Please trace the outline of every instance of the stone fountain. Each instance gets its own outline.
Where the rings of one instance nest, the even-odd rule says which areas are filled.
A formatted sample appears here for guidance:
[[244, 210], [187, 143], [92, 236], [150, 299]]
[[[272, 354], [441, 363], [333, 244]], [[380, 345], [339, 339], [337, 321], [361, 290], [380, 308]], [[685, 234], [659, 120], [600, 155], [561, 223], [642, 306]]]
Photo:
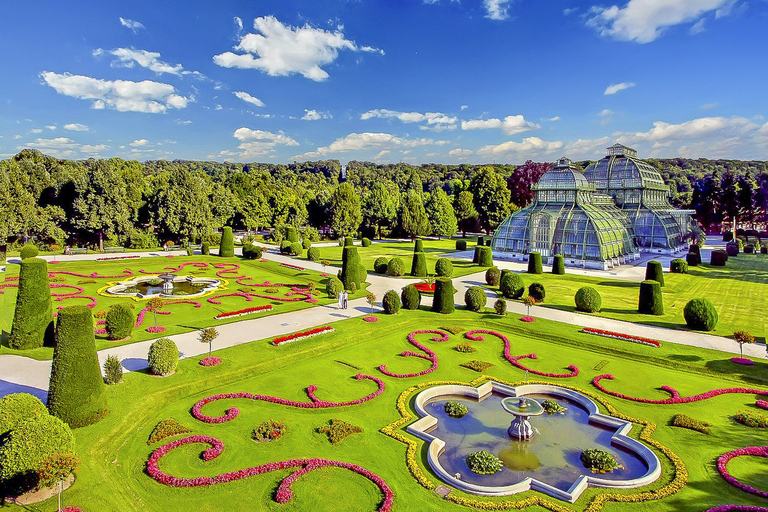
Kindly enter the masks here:
[[519, 397], [509, 397], [502, 400], [501, 403], [503, 409], [514, 416], [507, 431], [510, 437], [516, 438], [523, 441], [529, 440], [539, 431], [529, 423], [528, 418], [532, 416], [537, 416], [544, 413], [544, 408], [539, 402], [531, 398]]
[[163, 281], [163, 293], [168, 294], [172, 292], [174, 286], [173, 282], [177, 275], [168, 273], [165, 273], [160, 275], [157, 277]]

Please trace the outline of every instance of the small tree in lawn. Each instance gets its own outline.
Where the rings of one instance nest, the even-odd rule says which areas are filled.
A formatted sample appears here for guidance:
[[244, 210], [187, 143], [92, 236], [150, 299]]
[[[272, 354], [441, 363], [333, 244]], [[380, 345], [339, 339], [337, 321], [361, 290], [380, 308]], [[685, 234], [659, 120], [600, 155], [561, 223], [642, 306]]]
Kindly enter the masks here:
[[528, 295], [524, 298], [523, 302], [527, 307], [527, 316], [530, 316], [530, 310], [531, 306], [535, 305], [536, 301], [532, 296]]
[[740, 346], [740, 356], [743, 357], [743, 344], [750, 344], [755, 342], [755, 337], [747, 331], [743, 330], [735, 331], [733, 336], [735, 340]]
[[330, 261], [325, 259], [320, 262], [323, 268], [323, 273], [326, 273], [326, 266], [330, 265]]
[[371, 315], [373, 312], [373, 308], [375, 304], [377, 299], [376, 295], [370, 292], [366, 294], [366, 299], [371, 309]]
[[62, 510], [61, 505], [61, 497], [63, 490], [64, 481], [80, 467], [80, 461], [76, 455], [67, 453], [58, 453], [47, 458], [42, 462], [37, 472], [39, 485], [42, 488], [52, 487], [58, 484], [58, 510]]
[[146, 306], [147, 310], [153, 312], [154, 316], [154, 325], [157, 329], [157, 311], [161, 309], [164, 305], [164, 301], [160, 298], [156, 297], [148, 301]]
[[212, 348], [212, 342], [217, 338], [219, 334], [217, 330], [213, 327], [208, 327], [200, 330], [199, 333], [198, 338], [201, 343], [207, 343], [209, 346], [209, 357], [211, 356]]

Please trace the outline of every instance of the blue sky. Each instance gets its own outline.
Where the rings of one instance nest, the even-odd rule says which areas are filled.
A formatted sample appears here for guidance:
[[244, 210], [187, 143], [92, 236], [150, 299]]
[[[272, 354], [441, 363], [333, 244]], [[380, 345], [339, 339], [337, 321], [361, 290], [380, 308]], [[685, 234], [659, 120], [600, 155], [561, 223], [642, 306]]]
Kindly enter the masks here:
[[142, 160], [165, 158], [275, 162], [329, 158], [418, 163], [521, 163], [527, 159], [552, 161], [563, 154], [574, 159], [597, 158], [616, 140], [637, 148], [641, 156], [768, 159], [768, 36], [768, 0], [620, 0], [616, 3], [576, 0], [384, 0], [97, 2], [4, 2], [0, 28], [0, 157], [7, 157], [28, 146], [64, 158], [113, 157]]

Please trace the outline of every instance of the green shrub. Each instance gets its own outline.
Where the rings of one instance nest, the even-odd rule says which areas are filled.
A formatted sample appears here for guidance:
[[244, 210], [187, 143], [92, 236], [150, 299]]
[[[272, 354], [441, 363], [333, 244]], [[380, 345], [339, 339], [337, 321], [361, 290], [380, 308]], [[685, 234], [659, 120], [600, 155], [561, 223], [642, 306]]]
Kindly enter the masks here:
[[467, 250], [467, 244], [466, 240], [457, 240], [455, 244], [455, 248], [459, 251], [463, 251]]
[[354, 245], [354, 241], [352, 237], [350, 236], [348, 236], [344, 238], [344, 247], [350, 247]]
[[528, 295], [533, 298], [537, 302], [542, 302], [546, 296], [546, 293], [544, 285], [540, 283], [532, 283], [528, 288]]
[[287, 240], [283, 240], [280, 244], [280, 252], [283, 254], [287, 254], [291, 251], [292, 242], [291, 242]]
[[713, 266], [725, 266], [728, 258], [727, 252], [722, 250], [715, 250], [711, 252], [711, 257], [710, 264]]
[[476, 351], [476, 348], [472, 346], [469, 342], [461, 342], [455, 346], [455, 350], [462, 353], [471, 353]]
[[750, 244], [747, 244], [744, 248], [744, 253], [746, 254], [750, 254], [754, 253], [754, 246]]
[[100, 420], [107, 413], [107, 400], [104, 384], [96, 351], [93, 327], [93, 317], [90, 308], [78, 305], [66, 307], [60, 310], [57, 318], [56, 339], [53, 356], [48, 398], [48, 406], [50, 413], [75, 428], [91, 424]]
[[602, 302], [600, 294], [595, 288], [588, 286], [584, 286], [577, 291], [574, 298], [576, 307], [577, 310], [592, 313], [597, 312], [601, 310]]
[[338, 241], [338, 246], [340, 247], [344, 247], [345, 245], [345, 239], [343, 238], [339, 238]]
[[494, 304], [494, 309], [497, 315], [503, 316], [506, 315], [507, 309], [507, 304], [505, 300], [503, 299], [497, 299]]
[[243, 246], [242, 253], [245, 259], [253, 260], [262, 259], [263, 251], [262, 247], [246, 242]]
[[528, 268], [527, 273], [532, 274], [542, 274], [543, 270], [542, 265], [542, 258], [540, 253], [536, 252], [530, 252], [528, 260]]
[[435, 274], [440, 277], [451, 277], [453, 273], [453, 265], [451, 261], [447, 258], [440, 258], [436, 261], [435, 268]]
[[441, 327], [440, 328], [440, 329], [454, 335], [459, 334], [465, 331], [466, 329], [465, 327], [458, 325], [446, 325]]
[[548, 415], [552, 415], [556, 414], [559, 415], [563, 415], [567, 410], [567, 408], [563, 406], [555, 400], [549, 399], [545, 399], [541, 404], [545, 411]]
[[479, 261], [479, 257], [481, 250], [481, 246], [475, 246], [474, 250], [472, 263], [476, 265]]
[[663, 302], [660, 284], [654, 280], [646, 280], [641, 282], [640, 287], [638, 306], [638, 311], [641, 313], [650, 314], [659, 316], [664, 314]]
[[467, 368], [481, 373], [494, 365], [491, 363], [476, 360], [472, 360], [461, 364], [459, 366]]
[[123, 378], [123, 366], [117, 356], [109, 355], [105, 361], [103, 366], [104, 370], [104, 380], [106, 384], [112, 385], [121, 383]]
[[738, 422], [744, 425], [754, 428], [768, 428], [768, 416], [756, 411], [738, 411], [734, 418]]
[[684, 259], [675, 258], [670, 263], [670, 273], [676, 273], [683, 274], [688, 273], [688, 263]]
[[345, 289], [351, 290], [354, 283], [356, 289], [360, 289], [362, 283], [367, 275], [361, 263], [361, 259], [358, 253], [358, 248], [351, 246], [344, 246], [342, 254], [342, 268], [340, 277]]
[[163, 376], [173, 373], [176, 369], [179, 358], [179, 351], [175, 343], [171, 340], [167, 338], [161, 338], [152, 343], [149, 349], [147, 358], [150, 371], [155, 375]]
[[53, 320], [47, 265], [45, 260], [37, 258], [28, 258], [21, 261], [17, 294], [11, 334], [8, 343], [10, 348], [21, 350], [41, 347], [45, 344], [51, 344], [53, 337]]
[[414, 249], [414, 253], [420, 252], [424, 252], [423, 245], [423, 240], [421, 239], [416, 239], [415, 242]]
[[426, 277], [427, 275], [426, 257], [424, 252], [414, 252], [412, 258], [411, 275], [415, 277]]
[[44, 415], [48, 415], [48, 411], [45, 405], [36, 397], [30, 394], [24, 393], [13, 393], [0, 398], [0, 438], [9, 431], [16, 427], [21, 422]]
[[523, 280], [519, 275], [512, 272], [503, 273], [501, 278], [499, 291], [504, 298], [513, 299], [518, 299], [523, 295], [525, 288]]
[[187, 246], [186, 251], [187, 256], [193, 256], [194, 254], [194, 249], [190, 247], [188, 247]]
[[319, 248], [315, 247], [312, 247], [307, 250], [307, 260], [315, 262], [320, 261], [320, 252]]
[[175, 419], [170, 418], [161, 421], [155, 426], [147, 441], [147, 445], [151, 445], [164, 439], [175, 436], [188, 433], [191, 431]]
[[738, 256], [739, 252], [739, 247], [738, 243], [733, 242], [729, 242], [731, 243], [726, 244], [726, 252], [729, 257], [734, 257]]
[[488, 451], [484, 450], [472, 453], [467, 458], [467, 464], [471, 471], [477, 474], [493, 474], [502, 470], [502, 461]]
[[733, 233], [729, 231], [727, 231], [722, 233], [722, 240], [725, 242], [729, 242], [733, 240]]
[[420, 305], [421, 295], [418, 289], [413, 284], [409, 284], [403, 288], [401, 294], [402, 304], [405, 309], [412, 310], [417, 310]]
[[388, 290], [385, 294], [382, 301], [382, 306], [385, 313], [392, 315], [397, 314], [401, 307], [401, 301], [396, 291], [392, 290]]
[[495, 267], [491, 267], [486, 271], [485, 278], [486, 283], [490, 286], [499, 286], [500, 282], [501, 273], [498, 268], [494, 266]]
[[697, 431], [705, 434], [709, 434], [709, 428], [711, 425], [711, 423], [703, 421], [697, 420], [691, 417], [681, 413], [680, 414], [676, 414], [673, 418], [672, 424], [675, 426]]
[[258, 442], [270, 442], [276, 440], [285, 435], [286, 431], [286, 425], [281, 421], [269, 420], [258, 425], [252, 432], [251, 438]]
[[491, 247], [487, 246], [479, 247], [480, 250], [478, 256], [478, 260], [477, 264], [482, 267], [493, 267], [493, 255]]
[[705, 298], [694, 298], [687, 303], [684, 309], [684, 318], [689, 329], [701, 331], [711, 331], [715, 329], [719, 318], [717, 311], [711, 302]]
[[565, 270], [564, 257], [559, 254], [554, 256], [552, 268], [552, 273], [557, 275], [561, 275], [565, 274]]
[[477, 241], [477, 246], [483, 246], [485, 245], [484, 241], [484, 237], [482, 236], [478, 236]]
[[398, 257], [394, 257], [389, 261], [387, 269], [387, 273], [392, 276], [402, 276], [404, 273], [404, 263], [402, 259]]
[[581, 453], [580, 458], [585, 467], [594, 473], [608, 473], [620, 467], [619, 463], [613, 455], [603, 450], [597, 449], [586, 449]]
[[768, 254], [768, 246], [767, 248], [764, 244], [760, 249], [760, 254]]
[[31, 244], [28, 244], [23, 246], [20, 250], [20, 256], [22, 260], [38, 256], [39, 252], [37, 247]]
[[653, 260], [647, 263], [645, 280], [652, 280], [658, 282], [661, 287], [664, 287], [664, 282], [663, 269], [661, 263], [657, 261]]
[[379, 274], [386, 274], [388, 270], [388, 265], [389, 261], [386, 257], [380, 256], [375, 260], [374, 265], [374, 271]]
[[473, 286], [468, 289], [465, 293], [465, 302], [466, 306], [469, 310], [477, 312], [482, 310], [486, 306], [487, 298], [485, 291], [481, 287]]
[[444, 410], [446, 414], [450, 417], [457, 418], [463, 418], [469, 412], [467, 406], [460, 402], [453, 400], [448, 400], [444, 405]]
[[341, 281], [337, 278], [333, 276], [330, 276], [326, 284], [326, 291], [329, 298], [337, 298], [340, 292], [344, 289]]
[[201, 244], [201, 254], [204, 255], [209, 255], [210, 253], [210, 246], [207, 242]]
[[689, 267], [693, 267], [698, 266], [702, 262], [701, 258], [700, 253], [689, 252], [686, 256], [685, 262]]
[[301, 244], [304, 250], [309, 250], [312, 246], [312, 241], [308, 238], [302, 238]]
[[327, 434], [329, 439], [332, 444], [336, 444], [340, 442], [350, 435], [363, 432], [363, 429], [355, 425], [340, 419], [330, 419], [329, 424], [318, 428], [318, 432]]
[[370, 247], [371, 245], [371, 241], [369, 238], [365, 237], [363, 237], [361, 243], [362, 247]]
[[455, 308], [454, 299], [455, 289], [453, 286], [452, 281], [448, 278], [440, 277], [435, 280], [435, 289], [433, 301], [432, 311], [444, 314], [449, 314], [454, 312]]
[[297, 242], [292, 242], [287, 253], [291, 256], [300, 256], [303, 252], [303, 248], [301, 244]]
[[298, 234], [296, 228], [293, 226], [284, 226], [285, 238], [287, 240], [292, 243], [295, 243], [299, 241], [298, 238]]
[[221, 242], [219, 249], [219, 257], [234, 257], [234, 242], [232, 229], [229, 225], [222, 228]]
[[130, 337], [135, 321], [133, 311], [127, 303], [118, 303], [111, 306], [107, 312], [105, 328], [107, 332], [108, 339], [113, 340], [120, 340]]

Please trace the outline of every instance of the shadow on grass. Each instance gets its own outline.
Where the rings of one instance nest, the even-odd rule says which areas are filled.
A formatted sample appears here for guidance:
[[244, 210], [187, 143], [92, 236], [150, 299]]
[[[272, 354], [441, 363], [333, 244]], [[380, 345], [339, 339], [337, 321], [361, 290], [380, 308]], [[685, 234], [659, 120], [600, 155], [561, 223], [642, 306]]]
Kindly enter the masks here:
[[712, 360], [705, 363], [705, 367], [720, 372], [728, 374], [736, 375], [748, 382], [759, 384], [764, 387], [764, 379], [760, 377], [768, 372], [768, 364], [761, 362], [755, 362], [755, 364], [750, 366], [742, 365], [733, 362], [729, 359]]
[[672, 355], [668, 356], [668, 359], [672, 360], [681, 361], [685, 361], [690, 362], [695, 361], [699, 361], [703, 360], [703, 358], [699, 356], [693, 355], [680, 355], [674, 354], [676, 355]]
[[640, 284], [641, 283], [624, 281], [613, 280], [608, 281], [603, 281], [596, 283], [599, 286], [613, 287], [628, 288], [639, 288]]

